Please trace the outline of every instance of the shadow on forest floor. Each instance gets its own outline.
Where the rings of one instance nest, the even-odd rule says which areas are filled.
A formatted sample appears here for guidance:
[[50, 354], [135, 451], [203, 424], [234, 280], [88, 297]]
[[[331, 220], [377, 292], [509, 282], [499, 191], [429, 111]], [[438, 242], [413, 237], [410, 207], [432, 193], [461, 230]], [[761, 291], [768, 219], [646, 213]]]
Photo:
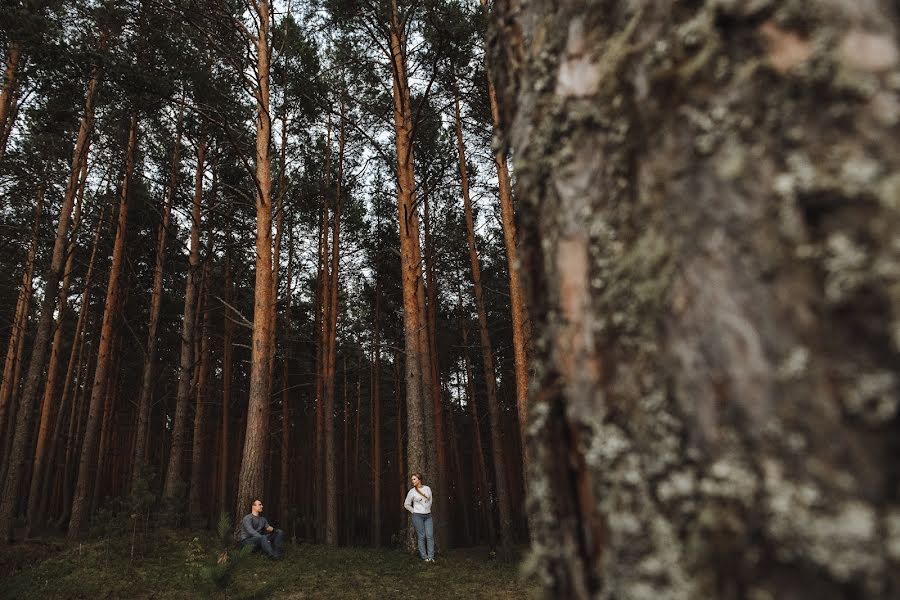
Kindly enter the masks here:
[[254, 553], [236, 565], [233, 581], [225, 594], [217, 588], [206, 573], [221, 552], [210, 533], [162, 530], [142, 542], [131, 560], [131, 538], [115, 537], [68, 545], [61, 537], [36, 539], [0, 548], [0, 599], [90, 599], [121, 598], [166, 599], [229, 598], [233, 599], [268, 598], [296, 599], [307, 598], [399, 598], [403, 597], [519, 599], [538, 596], [536, 585], [522, 582], [517, 566], [487, 559], [487, 550], [478, 548], [452, 550], [440, 556], [435, 564], [427, 564], [396, 549], [336, 548], [307, 544], [286, 546], [285, 560], [276, 562]]

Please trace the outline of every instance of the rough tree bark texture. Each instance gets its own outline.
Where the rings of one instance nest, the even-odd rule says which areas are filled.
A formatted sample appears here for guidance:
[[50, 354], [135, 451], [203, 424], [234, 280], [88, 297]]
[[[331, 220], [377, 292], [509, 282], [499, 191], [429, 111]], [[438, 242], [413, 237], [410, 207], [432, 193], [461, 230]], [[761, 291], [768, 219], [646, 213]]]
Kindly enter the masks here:
[[898, 359], [900, 352], [900, 258], [895, 241], [899, 232], [900, 152], [896, 82], [900, 76], [896, 4], [886, 1], [740, 2], [584, 1], [530, 2], [500, 0], [496, 7], [503, 119], [514, 153], [535, 332], [536, 389], [531, 400], [529, 499], [536, 568], [551, 596], [574, 598], [889, 598], [900, 594], [900, 505], [898, 501]]

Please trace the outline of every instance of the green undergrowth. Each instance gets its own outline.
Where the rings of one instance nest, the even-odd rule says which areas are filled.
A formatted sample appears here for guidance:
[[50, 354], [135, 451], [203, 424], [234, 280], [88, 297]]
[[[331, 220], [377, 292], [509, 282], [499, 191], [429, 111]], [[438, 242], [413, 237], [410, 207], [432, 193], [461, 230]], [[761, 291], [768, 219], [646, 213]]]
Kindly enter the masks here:
[[53, 538], [23, 542], [0, 549], [0, 599], [86, 599], [95, 600], [119, 598], [169, 599], [225, 598], [236, 599], [265, 598], [399, 598], [404, 597], [517, 599], [537, 596], [534, 584], [522, 582], [516, 565], [490, 560], [486, 549], [454, 549], [440, 556], [435, 564], [427, 564], [396, 549], [332, 548], [315, 545], [286, 545], [284, 561], [272, 561], [256, 553], [238, 561], [227, 589], [219, 588], [210, 574], [222, 552], [213, 535], [206, 533], [161, 531], [132, 558], [131, 538], [123, 536], [72, 544]]

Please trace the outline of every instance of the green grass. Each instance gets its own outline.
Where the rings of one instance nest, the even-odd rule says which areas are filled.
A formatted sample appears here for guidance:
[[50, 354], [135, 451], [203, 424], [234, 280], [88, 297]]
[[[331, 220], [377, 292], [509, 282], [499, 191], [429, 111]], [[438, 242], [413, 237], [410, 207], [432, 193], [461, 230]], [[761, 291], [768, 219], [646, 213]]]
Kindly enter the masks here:
[[[314, 598], [470, 598], [518, 599], [536, 596], [536, 586], [522, 582], [516, 566], [488, 559], [485, 549], [452, 550], [438, 557], [438, 563], [428, 564], [398, 550], [361, 548], [330, 548], [322, 546], [287, 544], [284, 561], [272, 561], [258, 554], [251, 555], [237, 565], [233, 584], [227, 589], [227, 597], [232, 599], [267, 598], [295, 599]], [[31, 541], [0, 549], [0, 599], [82, 599], [99, 600], [108, 598], [173, 599], [224, 598], [206, 573], [220, 553], [212, 535], [183, 532], [161, 531], [142, 544], [146, 554], [131, 559], [130, 538], [123, 537], [66, 545], [57, 539]]]

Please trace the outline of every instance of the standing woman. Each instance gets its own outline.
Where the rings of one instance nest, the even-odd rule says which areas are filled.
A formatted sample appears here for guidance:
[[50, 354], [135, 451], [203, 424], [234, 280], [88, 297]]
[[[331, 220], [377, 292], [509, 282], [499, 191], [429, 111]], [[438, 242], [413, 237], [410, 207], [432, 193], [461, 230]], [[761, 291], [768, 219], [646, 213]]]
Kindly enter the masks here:
[[434, 562], [434, 542], [433, 523], [431, 515], [432, 497], [432, 492], [430, 488], [422, 483], [422, 477], [420, 473], [413, 473], [411, 477], [412, 487], [407, 495], [404, 506], [412, 515], [412, 520], [417, 533], [419, 554], [425, 562]]

